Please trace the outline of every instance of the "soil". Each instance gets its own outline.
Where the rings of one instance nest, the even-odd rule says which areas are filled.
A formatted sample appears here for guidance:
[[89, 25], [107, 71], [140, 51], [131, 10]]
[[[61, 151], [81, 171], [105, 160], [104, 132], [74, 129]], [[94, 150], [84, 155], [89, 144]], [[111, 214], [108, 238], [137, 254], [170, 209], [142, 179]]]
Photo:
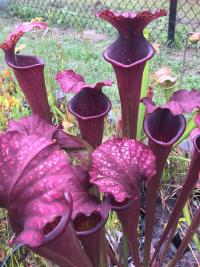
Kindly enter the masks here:
[[[168, 210], [167, 208], [163, 209], [161, 203], [159, 202], [157, 203], [156, 218], [157, 223], [156, 224], [154, 228], [154, 230], [152, 242], [154, 247], [157, 243], [160, 237], [161, 236], [166, 223], [167, 223], [170, 214], [168, 209], [170, 209], [171, 210], [174, 204], [174, 200], [168, 200], [167, 202]], [[181, 231], [177, 230], [176, 234], [173, 239], [173, 242], [170, 247], [164, 262], [163, 267], [167, 265], [167, 264], [173, 257], [176, 253], [177, 249], [179, 246], [181, 242], [182, 236], [183, 236]], [[181, 267], [185, 266], [186, 267], [196, 267], [198, 266], [190, 249], [188, 246], [184, 254], [179, 262], [176, 266], [177, 267]], [[200, 255], [193, 242], [191, 242], [190, 245], [193, 251], [193, 252], [200, 263]]]

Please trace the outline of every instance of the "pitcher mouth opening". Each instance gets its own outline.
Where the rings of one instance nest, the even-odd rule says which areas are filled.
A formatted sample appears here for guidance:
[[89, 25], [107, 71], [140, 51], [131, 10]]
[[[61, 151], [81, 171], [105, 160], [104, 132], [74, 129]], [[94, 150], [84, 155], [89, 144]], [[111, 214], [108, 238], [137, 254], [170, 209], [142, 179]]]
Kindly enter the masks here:
[[185, 130], [186, 124], [185, 118], [181, 114], [179, 115], [174, 116], [169, 109], [165, 108], [165, 109], [158, 108], [146, 117], [144, 121], [144, 130], [146, 134], [150, 139], [159, 144], [165, 146], [170, 146], [172, 145], [178, 140]]
[[195, 147], [200, 154], [200, 134], [196, 136], [193, 142]]
[[43, 229], [43, 232], [45, 235], [43, 244], [47, 244], [49, 242], [53, 240], [59, 235], [63, 232], [69, 221], [69, 216], [65, 215], [67, 216], [60, 216], [56, 217], [53, 221], [46, 224]]
[[77, 235], [80, 236], [86, 236], [94, 233], [101, 229], [103, 227], [107, 220], [107, 218], [102, 217], [102, 215], [98, 212], [93, 212], [91, 215], [87, 216], [84, 214], [78, 214], [73, 221], [73, 225]]
[[6, 55], [5, 59], [6, 59], [7, 64], [11, 67], [15, 69], [21, 69], [23, 70], [38, 66], [40, 66], [44, 67], [45, 64], [44, 63], [40, 58], [34, 56], [28, 55], [18, 55], [12, 54], [14, 55]]
[[116, 201], [113, 196], [108, 196], [110, 199], [110, 204], [113, 210], [117, 211], [127, 209], [133, 204], [133, 198], [126, 198], [121, 202]]
[[73, 114], [76, 117], [83, 120], [86, 120], [99, 118], [104, 116], [110, 111], [111, 107], [111, 103], [107, 96], [103, 94], [103, 93], [99, 91], [95, 91], [95, 89], [93, 88], [84, 88], [71, 99], [68, 104], [68, 108], [69, 112]]
[[[126, 69], [134, 67], [140, 64], [144, 63], [152, 58], [155, 52], [151, 44], [143, 37], [144, 39], [143, 43], [145, 44], [145, 49], [139, 49], [142, 51], [142, 55], [140, 52], [138, 57], [138, 54], [136, 50], [135, 51], [131, 51], [129, 56], [128, 51], [126, 56], [123, 52], [124, 49], [122, 49], [122, 51], [117, 53], [117, 45], [118, 39], [111, 44], [103, 53], [104, 59], [111, 63], [113, 65], [117, 67], [121, 67]], [[144, 55], [143, 52], [144, 50], [148, 50], [147, 51]]]

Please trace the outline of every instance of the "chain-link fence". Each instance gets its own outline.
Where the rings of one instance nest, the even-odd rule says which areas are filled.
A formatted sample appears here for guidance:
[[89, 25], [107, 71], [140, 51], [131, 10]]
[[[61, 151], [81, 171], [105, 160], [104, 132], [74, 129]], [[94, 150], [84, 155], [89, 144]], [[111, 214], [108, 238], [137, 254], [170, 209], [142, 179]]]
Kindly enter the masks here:
[[[182, 43], [186, 37], [187, 33], [191, 31], [200, 31], [200, 0], [144, 0], [42, 0], [9, 0], [9, 11], [14, 15], [19, 16], [24, 19], [30, 19], [36, 17], [43, 17], [51, 23], [54, 24], [61, 24], [80, 29], [85, 28], [91, 28], [100, 31], [106, 31], [112, 33], [112, 27], [107, 23], [95, 18], [95, 14], [99, 11], [104, 9], [121, 10], [132, 10], [136, 11], [143, 10], [154, 10], [162, 8], [166, 9], [168, 12], [168, 17], [161, 18], [158, 20], [150, 24], [149, 33], [151, 39], [166, 42], [169, 37], [169, 21], [171, 22], [172, 30], [173, 31], [173, 25], [176, 24], [175, 35], [175, 42], [179, 42]], [[169, 16], [170, 4], [174, 3], [176, 2], [175, 8], [173, 8], [171, 16]], [[173, 32], [172, 32], [171, 36], [173, 36]]]

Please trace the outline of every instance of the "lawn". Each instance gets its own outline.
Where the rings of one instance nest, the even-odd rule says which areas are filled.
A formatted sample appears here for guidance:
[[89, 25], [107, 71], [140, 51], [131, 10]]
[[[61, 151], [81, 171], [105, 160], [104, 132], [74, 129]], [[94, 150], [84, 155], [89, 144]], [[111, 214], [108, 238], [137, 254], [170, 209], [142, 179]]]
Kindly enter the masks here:
[[[47, 32], [28, 33], [20, 41], [18, 46], [25, 45], [20, 53], [25, 54], [37, 55], [38, 57], [43, 58], [46, 64], [45, 71], [45, 75], [50, 105], [55, 118], [55, 123], [65, 120], [67, 99], [65, 99], [63, 104], [56, 108], [58, 102], [59, 86], [54, 77], [59, 70], [72, 69], [84, 76], [88, 83], [92, 83], [109, 79], [113, 81], [113, 87], [104, 89], [104, 91], [111, 99], [113, 106], [113, 110], [110, 114], [106, 126], [106, 137], [111, 135], [110, 129], [119, 117], [119, 97], [115, 77], [111, 65], [106, 62], [102, 56], [103, 50], [115, 39], [106, 32], [96, 32], [93, 30], [76, 30], [63, 27], [55, 27], [51, 26]], [[156, 53], [150, 64], [150, 72], [151, 74], [162, 67], [169, 67], [177, 78], [175, 89], [180, 89], [180, 81], [181, 71], [183, 74], [181, 88], [188, 89], [196, 88], [200, 91], [200, 72], [198, 67], [200, 60], [200, 52], [195, 44], [189, 44], [187, 51], [184, 70], [182, 72], [183, 58], [183, 45], [181, 50], [177, 48], [167, 48], [162, 42], [160, 51]], [[18, 119], [23, 116], [30, 114], [29, 108], [14, 78], [14, 74], [8, 68], [4, 62], [4, 55], [2, 51], [0, 54], [0, 72], [2, 79], [0, 86], [0, 130], [2, 131], [6, 126], [9, 119]], [[170, 165], [165, 174], [166, 179], [163, 183], [161, 190], [161, 195], [162, 203], [158, 205], [161, 211], [163, 207], [171, 209], [170, 205], [167, 201], [173, 201], [173, 195], [179, 187], [179, 185], [183, 178], [188, 164], [188, 159], [184, 157], [184, 154], [177, 154], [175, 150], [169, 159]], [[10, 249], [7, 244], [12, 235], [5, 211], [0, 210], [0, 261], [5, 257], [5, 253], [9, 254]], [[46, 263], [37, 256], [32, 256], [22, 249], [14, 255], [8, 267], [43, 266], [47, 266]], [[9, 18], [4, 14], [0, 14], [0, 42], [4, 41], [7, 35], [20, 20], [16, 18]], [[157, 86], [154, 91], [154, 98], [157, 103], [161, 103], [164, 97], [163, 88]], [[192, 244], [192, 252], [191, 257], [193, 262], [200, 260], [196, 258], [197, 252]], [[111, 218], [108, 223], [108, 227], [111, 229], [115, 226], [116, 218]], [[150, 75], [149, 83], [153, 85], [153, 75]], [[166, 219], [166, 212], [163, 218], [163, 223]], [[174, 178], [169, 182], [169, 175]], [[155, 40], [155, 43], [160, 43], [160, 40]], [[110, 120], [113, 124], [111, 126]]]

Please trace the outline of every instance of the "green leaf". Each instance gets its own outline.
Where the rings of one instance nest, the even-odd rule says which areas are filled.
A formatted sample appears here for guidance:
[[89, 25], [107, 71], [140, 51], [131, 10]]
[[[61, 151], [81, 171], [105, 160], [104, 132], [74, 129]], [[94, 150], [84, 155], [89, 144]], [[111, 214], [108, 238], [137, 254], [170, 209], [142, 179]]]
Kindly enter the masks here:
[[[145, 106], [141, 104], [139, 107], [137, 130], [137, 139], [140, 140], [142, 136], [143, 128], [143, 123], [145, 112]], [[147, 62], [143, 73], [143, 78], [142, 82], [141, 93], [140, 98], [145, 97], [147, 95], [147, 91], [149, 79], [149, 62]], [[148, 38], [148, 32], [146, 28], [144, 31], [144, 35], [147, 40]]]
[[190, 134], [193, 129], [197, 128], [197, 124], [194, 121], [195, 116], [198, 114], [198, 111], [195, 111], [192, 115], [192, 116], [187, 122], [186, 129], [185, 131], [179, 140], [175, 143], [174, 147], [176, 147], [182, 142], [189, 137]]

